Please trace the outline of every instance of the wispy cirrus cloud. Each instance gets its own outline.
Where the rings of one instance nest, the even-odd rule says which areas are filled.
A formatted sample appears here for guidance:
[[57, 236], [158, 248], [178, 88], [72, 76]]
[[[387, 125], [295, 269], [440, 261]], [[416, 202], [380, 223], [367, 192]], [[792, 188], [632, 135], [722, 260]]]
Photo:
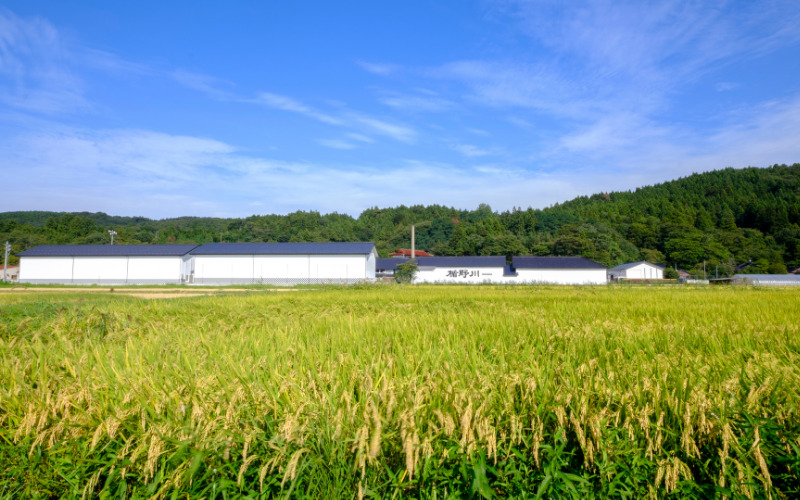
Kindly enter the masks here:
[[[405, 203], [429, 203], [431, 198], [452, 206], [472, 206], [477, 199], [504, 209], [510, 198], [544, 196], [548, 189], [565, 188], [566, 180], [549, 177], [533, 176], [521, 171], [480, 168], [468, 170], [461, 165], [410, 159], [389, 160], [379, 168], [358, 164], [329, 164], [281, 161], [250, 156], [231, 145], [208, 138], [172, 135], [141, 130], [112, 130], [96, 131], [55, 126], [45, 131], [31, 131], [9, 139], [20, 145], [11, 156], [0, 159], [0, 169], [25, 172], [21, 177], [30, 191], [39, 193], [36, 201], [21, 191], [12, 192], [0, 202], [0, 209], [30, 210], [99, 210], [160, 218], [184, 215], [243, 216], [255, 209], [267, 213], [285, 213], [300, 209], [343, 212], [356, 215], [367, 206], [387, 206]], [[375, 190], [376, 186], [394, 186], [391, 191]], [[497, 182], [501, 173], [506, 182]], [[508, 193], [510, 184], [515, 193]]]
[[329, 148], [343, 150], [349, 150], [356, 149], [357, 145], [354, 143], [346, 140], [340, 139], [321, 139], [316, 141], [321, 145]]
[[398, 124], [389, 122], [368, 116], [357, 114], [351, 114], [350, 119], [357, 125], [372, 133], [382, 135], [396, 140], [401, 142], [412, 143], [416, 140], [417, 133], [413, 128]]
[[[375, 140], [365, 134], [384, 136], [401, 142], [410, 143], [416, 139], [417, 133], [412, 127], [362, 113], [349, 110], [339, 102], [333, 112], [325, 112], [292, 97], [270, 92], [258, 92], [253, 98], [218, 89], [220, 81], [212, 77], [186, 72], [175, 72], [172, 77], [179, 83], [189, 88], [202, 92], [212, 99], [252, 104], [302, 115], [319, 122], [341, 128], [349, 128], [359, 132], [350, 132], [350, 138], [360, 142], [371, 142]], [[316, 141], [321, 145], [337, 149], [352, 149], [356, 147], [355, 143], [336, 139], [323, 139]]]
[[432, 77], [458, 81], [465, 85], [468, 91], [465, 97], [474, 103], [495, 107], [516, 108], [528, 108], [543, 111], [565, 117], [579, 117], [596, 107], [589, 95], [581, 95], [578, 83], [557, 73], [553, 68], [538, 64], [526, 64], [514, 61], [499, 62], [474, 60], [452, 62], [427, 71]]
[[189, 71], [181, 69], [170, 71], [169, 75], [174, 81], [186, 88], [203, 93], [217, 100], [224, 101], [236, 101], [240, 98], [227, 89], [234, 86], [232, 82], [225, 81], [208, 75]]
[[386, 76], [399, 72], [402, 68], [400, 65], [393, 64], [379, 63], [374, 63], [363, 61], [357, 61], [357, 63], [360, 67], [366, 71], [377, 75]]
[[489, 150], [483, 149], [473, 145], [469, 144], [455, 144], [450, 147], [454, 150], [467, 157], [479, 157], [488, 155], [491, 153]]
[[591, 0], [575, 5], [549, 1], [533, 3], [521, 1], [505, 2], [499, 5], [518, 19], [520, 28], [534, 39], [540, 41], [566, 61], [565, 55], [575, 56], [580, 68], [592, 70], [586, 75], [593, 78], [623, 74], [639, 83], [648, 80], [679, 81], [706, 70], [723, 61], [756, 56], [800, 40], [797, 28], [800, 12], [792, 0], [777, 0], [747, 4], [722, 1], [708, 2], [694, 2], [686, 0], [648, 1], [643, 2], [602, 0]]
[[[706, 74], [726, 65], [795, 44], [800, 40], [800, 11], [791, 1], [779, 0], [743, 6], [721, 1], [713, 4], [676, 0], [657, 2], [617, 2], [609, 0], [590, 0], [576, 4], [551, 1], [529, 2], [512, 0], [495, 3], [496, 8], [514, 19], [518, 28], [529, 36], [535, 57], [521, 55], [518, 59], [453, 61], [426, 71], [432, 76], [460, 82], [469, 90], [467, 97], [487, 106], [529, 108], [569, 119], [592, 120], [613, 112], [648, 114], [668, 108], [678, 89]], [[727, 89], [737, 82], [726, 82]]]
[[58, 32], [49, 22], [41, 18], [21, 19], [6, 9], [0, 8], [0, 103], [18, 109], [46, 114], [67, 112], [91, 107], [85, 96], [85, 86], [83, 80], [72, 70], [73, 62], [71, 52]]
[[160, 75], [160, 71], [147, 65], [130, 61], [109, 52], [86, 47], [63, 35], [47, 20], [39, 17], [21, 18], [0, 6], [0, 104], [26, 112], [33, 112], [47, 115], [95, 111], [96, 104], [90, 100], [86, 71], [126, 79], [133, 75], [151, 77]]
[[343, 121], [333, 116], [316, 110], [290, 97], [266, 92], [260, 92], [251, 102], [273, 108], [298, 113], [306, 116], [321, 122], [333, 125], [342, 125]]
[[434, 93], [419, 93], [413, 94], [394, 92], [388, 92], [378, 99], [381, 103], [392, 108], [406, 112], [418, 113], [441, 112], [453, 109], [457, 106], [453, 101], [442, 97]]

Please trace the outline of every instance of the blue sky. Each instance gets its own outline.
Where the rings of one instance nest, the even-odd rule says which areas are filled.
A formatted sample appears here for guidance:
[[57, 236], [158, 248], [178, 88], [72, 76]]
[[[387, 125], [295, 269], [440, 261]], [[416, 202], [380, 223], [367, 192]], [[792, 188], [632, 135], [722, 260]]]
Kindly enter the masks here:
[[469, 209], [486, 202], [495, 210], [546, 206], [596, 192], [631, 189], [713, 169], [800, 162], [800, 12], [795, 1], [484, 1], [110, 2], [5, 1], [0, 8], [0, 170], [6, 185], [0, 198], [0, 210], [93, 211], [160, 218], [186, 215], [236, 217], [307, 210], [353, 214], [374, 206], [441, 204]]

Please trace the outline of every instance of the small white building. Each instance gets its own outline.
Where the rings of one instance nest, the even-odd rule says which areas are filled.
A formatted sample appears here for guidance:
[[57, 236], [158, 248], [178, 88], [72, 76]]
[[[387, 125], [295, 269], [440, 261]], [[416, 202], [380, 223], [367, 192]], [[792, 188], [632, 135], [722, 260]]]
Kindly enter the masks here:
[[375, 280], [375, 272], [377, 253], [374, 243], [320, 242], [316, 243], [210, 243], [197, 247], [191, 252], [193, 282], [199, 284], [270, 284], [285, 285], [334, 283], [349, 284]]
[[2, 277], [5, 272], [4, 281], [8, 282], [17, 281], [19, 273], [19, 265], [9, 265], [7, 266], [0, 266], [0, 277]]
[[35, 247], [17, 254], [20, 259], [19, 282], [38, 284], [96, 284], [113, 285], [136, 284], [178, 284], [184, 282], [190, 274], [191, 260], [189, 253], [197, 244], [177, 244], [175, 245], [44, 245]]
[[591, 285], [607, 284], [606, 266], [583, 257], [543, 256], [515, 256], [512, 260], [512, 265], [517, 277], [512, 282], [533, 284], [537, 283], [548, 284]]
[[664, 266], [644, 261], [627, 263], [608, 269], [608, 278], [612, 281], [617, 281], [621, 279], [636, 280], [664, 279]]
[[506, 265], [506, 258], [502, 256], [449, 256], [447, 257], [426, 257], [415, 260], [419, 266], [413, 283], [452, 283], [465, 284], [488, 283], [507, 283], [510, 267]]

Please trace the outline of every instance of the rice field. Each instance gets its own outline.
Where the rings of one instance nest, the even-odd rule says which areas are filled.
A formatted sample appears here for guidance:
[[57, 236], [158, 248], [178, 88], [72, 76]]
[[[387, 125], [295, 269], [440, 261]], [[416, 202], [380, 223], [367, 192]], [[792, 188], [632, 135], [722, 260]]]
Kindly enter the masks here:
[[271, 497], [349, 498], [494, 498], [796, 498], [800, 493], [800, 290], [747, 288], [621, 287], [369, 286], [298, 291], [287, 294], [261, 292], [155, 300], [101, 293], [0, 294], [0, 497], [200, 498]]

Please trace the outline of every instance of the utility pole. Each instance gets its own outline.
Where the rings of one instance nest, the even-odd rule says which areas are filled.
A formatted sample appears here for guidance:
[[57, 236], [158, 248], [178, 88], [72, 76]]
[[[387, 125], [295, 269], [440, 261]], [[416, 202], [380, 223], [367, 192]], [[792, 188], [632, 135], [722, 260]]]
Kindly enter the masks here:
[[110, 233], [111, 239], [111, 243], [109, 244], [113, 245], [114, 241], [114, 237], [117, 233], [116, 231], [112, 230], [108, 230], [109, 235]]
[[411, 227], [411, 260], [413, 261], [415, 257], [415, 227], [413, 224]]
[[3, 278], [3, 282], [7, 282], [7, 270], [8, 258], [11, 247], [11, 246], [7, 240], [4, 245], [4, 257]]

